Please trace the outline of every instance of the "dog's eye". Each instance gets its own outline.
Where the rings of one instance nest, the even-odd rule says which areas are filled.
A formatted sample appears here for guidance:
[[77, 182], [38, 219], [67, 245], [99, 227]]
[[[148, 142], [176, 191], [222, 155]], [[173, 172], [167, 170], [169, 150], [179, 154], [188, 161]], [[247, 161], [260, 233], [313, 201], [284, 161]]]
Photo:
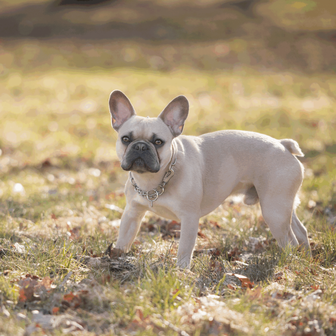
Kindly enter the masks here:
[[122, 139], [123, 142], [126, 143], [130, 142], [130, 140], [128, 136], [123, 136]]
[[163, 141], [159, 139], [156, 139], [155, 142], [156, 145], [162, 145], [163, 143]]

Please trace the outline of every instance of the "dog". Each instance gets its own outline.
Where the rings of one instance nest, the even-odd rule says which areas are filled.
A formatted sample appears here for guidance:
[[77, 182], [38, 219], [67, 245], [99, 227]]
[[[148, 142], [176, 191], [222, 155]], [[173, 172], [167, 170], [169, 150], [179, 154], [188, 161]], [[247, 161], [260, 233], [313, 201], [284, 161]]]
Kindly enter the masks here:
[[269, 136], [254, 132], [234, 130], [226, 130], [195, 136], [181, 135], [189, 110], [189, 104], [186, 96], [178, 96], [169, 103], [157, 118], [153, 118], [137, 116], [133, 107], [129, 100], [121, 91], [116, 90], [111, 93], [109, 100], [109, 107], [112, 120], [112, 126], [118, 133], [116, 150], [122, 169], [129, 172], [129, 177], [126, 183], [125, 190], [127, 204], [121, 219], [119, 234], [115, 248], [124, 252], [128, 252], [139, 230], [142, 219], [147, 210], [166, 218], [181, 222], [181, 233], [177, 256], [177, 266], [189, 269], [198, 231], [199, 219], [217, 208], [231, 194], [244, 194], [244, 202], [249, 205], [260, 203], [263, 216], [279, 246], [283, 248], [301, 247], [310, 253], [307, 231], [296, 215], [295, 210], [298, 199], [297, 194], [303, 180], [303, 166], [295, 156], [304, 156], [297, 142], [290, 139], [277, 140]]

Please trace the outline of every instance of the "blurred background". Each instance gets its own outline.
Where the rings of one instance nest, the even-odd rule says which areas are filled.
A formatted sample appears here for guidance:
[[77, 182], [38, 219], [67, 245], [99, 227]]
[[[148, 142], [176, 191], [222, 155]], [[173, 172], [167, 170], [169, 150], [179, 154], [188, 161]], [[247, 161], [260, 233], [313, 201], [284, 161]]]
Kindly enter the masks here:
[[336, 2], [327, 0], [159, 0], [24, 0], [0, 0], [0, 35], [3, 44], [1, 73], [5, 74], [14, 66], [19, 66], [23, 70], [47, 70], [51, 67], [57, 68], [66, 67], [82, 69], [128, 67], [168, 71], [183, 67], [211, 71], [236, 69], [244, 66], [253, 68], [258, 71], [272, 70], [276, 71], [335, 72], [336, 44]]
[[[335, 175], [336, 131], [335, 103], [336, 87], [336, 2], [328, 0], [53, 0], [0, 0], [0, 170], [1, 174], [0, 193], [5, 198], [16, 193], [36, 194], [45, 191], [47, 196], [59, 192], [61, 183], [77, 185], [79, 193], [97, 198], [104, 197], [105, 189], [121, 188], [126, 175], [118, 179], [119, 170], [114, 149], [116, 136], [111, 127], [107, 104], [109, 93], [116, 88], [124, 91], [140, 115], [157, 116], [169, 101], [179, 94], [185, 94], [191, 102], [190, 114], [185, 127], [185, 134], [199, 134], [220, 129], [241, 129], [261, 132], [277, 138], [292, 138], [298, 141], [306, 156], [303, 160], [307, 176], [306, 189], [316, 192], [308, 197], [315, 202], [328, 202], [335, 198], [331, 180]], [[64, 186], [64, 193], [71, 192]]]

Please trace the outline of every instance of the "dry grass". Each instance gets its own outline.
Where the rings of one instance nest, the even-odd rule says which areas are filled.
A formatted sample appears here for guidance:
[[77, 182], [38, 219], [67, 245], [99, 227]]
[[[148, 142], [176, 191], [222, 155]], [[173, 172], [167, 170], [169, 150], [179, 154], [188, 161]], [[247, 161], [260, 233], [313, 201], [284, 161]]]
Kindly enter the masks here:
[[[28, 40], [4, 42], [1, 47], [0, 88], [0, 335], [41, 335], [45, 334], [106, 335], [336, 335], [335, 283], [336, 247], [336, 167], [335, 99], [336, 83], [334, 75], [315, 71], [331, 69], [333, 62], [322, 63], [320, 56], [303, 47], [309, 57], [306, 74], [293, 71], [260, 71], [259, 67], [252, 68], [246, 56], [252, 53], [248, 39], [215, 40], [207, 43], [208, 30], [202, 38], [194, 43], [169, 42], [160, 45], [142, 41], [86, 42], [64, 40], [44, 41]], [[103, 252], [116, 240], [121, 214], [125, 204], [123, 186], [127, 175], [121, 171], [114, 149], [116, 136], [111, 127], [107, 103], [109, 92], [114, 89], [121, 89], [128, 95], [140, 115], [156, 116], [171, 99], [180, 94], [186, 95], [191, 103], [190, 115], [186, 123], [185, 134], [199, 134], [220, 129], [240, 129], [261, 132], [277, 138], [292, 138], [298, 141], [304, 153], [305, 179], [300, 194], [301, 200], [298, 215], [308, 229], [314, 260], [288, 251], [280, 251], [262, 218], [258, 206], [250, 207], [243, 205], [238, 197], [232, 198], [200, 221], [198, 238], [191, 271], [176, 269], [175, 263], [180, 223], [170, 223], [148, 213], [130, 253], [110, 260]], [[262, 57], [273, 65], [276, 52], [266, 44], [253, 44]], [[192, 31], [178, 39], [191, 41]], [[259, 26], [256, 21], [242, 29]], [[174, 23], [181, 23], [184, 19], [182, 14]], [[239, 58], [240, 67], [231, 66]]]
[[[334, 103], [332, 99], [334, 80], [277, 73], [263, 75], [247, 72], [213, 74], [184, 70], [167, 74], [117, 69], [109, 74], [49, 72], [40, 77], [27, 73], [14, 73], [2, 79], [1, 119], [1, 178], [0, 229], [1, 249], [0, 270], [1, 330], [2, 334], [63, 333], [76, 331], [82, 334], [167, 334], [194, 334], [305, 335], [309, 332], [313, 335], [334, 334], [335, 310], [335, 286], [336, 238], [334, 230], [335, 210]], [[115, 88], [125, 90], [142, 114], [156, 115], [169, 99], [180, 93], [186, 94], [191, 102], [191, 112], [185, 133], [194, 134], [222, 128], [238, 128], [263, 132], [279, 138], [292, 137], [299, 141], [305, 153], [306, 178], [301, 193], [302, 204], [297, 212], [308, 228], [313, 249], [314, 261], [308, 261], [303, 256], [283, 253], [278, 249], [257, 208], [242, 205], [236, 197], [202, 220], [194, 260], [190, 271], [180, 271], [174, 265], [178, 240], [178, 224], [170, 224], [149, 214], [129, 256], [111, 260], [101, 255], [116, 238], [121, 210], [125, 204], [122, 186], [126, 177], [115, 160], [114, 147], [115, 135], [111, 128], [106, 102], [110, 90]], [[235, 274], [246, 276], [241, 281]], [[276, 88], [281, 94], [273, 95]]]

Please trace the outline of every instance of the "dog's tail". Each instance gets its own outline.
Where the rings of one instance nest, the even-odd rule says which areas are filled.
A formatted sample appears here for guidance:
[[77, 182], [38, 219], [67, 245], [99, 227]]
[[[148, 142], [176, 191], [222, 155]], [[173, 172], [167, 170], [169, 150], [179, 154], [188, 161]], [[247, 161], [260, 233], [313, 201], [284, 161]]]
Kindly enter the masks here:
[[295, 141], [291, 139], [282, 139], [284, 140], [280, 140], [280, 143], [292, 154], [296, 156], [303, 157], [304, 155], [301, 150], [298, 143]]

